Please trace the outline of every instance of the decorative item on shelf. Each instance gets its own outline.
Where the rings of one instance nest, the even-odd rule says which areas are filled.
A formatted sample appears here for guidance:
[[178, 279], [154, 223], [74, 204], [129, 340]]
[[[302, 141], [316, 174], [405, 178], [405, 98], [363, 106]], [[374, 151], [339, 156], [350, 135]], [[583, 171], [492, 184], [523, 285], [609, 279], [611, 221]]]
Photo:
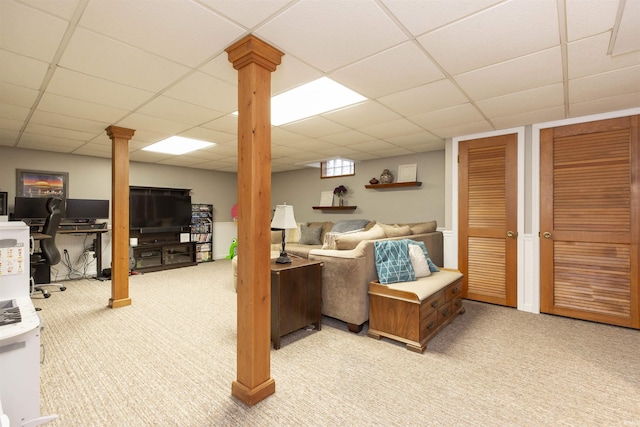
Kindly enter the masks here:
[[380, 183], [385, 184], [392, 183], [393, 181], [393, 176], [389, 170], [390, 169], [384, 169], [380, 177]]
[[372, 185], [375, 185], [379, 183], [379, 180], [374, 177], [368, 182]]
[[271, 224], [271, 229], [278, 229], [282, 230], [282, 247], [280, 255], [276, 262], [279, 264], [287, 264], [291, 263], [291, 259], [288, 256], [285, 250], [285, 230], [297, 228], [297, 225], [294, 214], [293, 206], [284, 204], [285, 205], [277, 205]]
[[344, 206], [344, 196], [347, 192], [347, 188], [343, 185], [340, 185], [335, 188], [333, 193], [338, 196], [339, 200], [339, 206]]

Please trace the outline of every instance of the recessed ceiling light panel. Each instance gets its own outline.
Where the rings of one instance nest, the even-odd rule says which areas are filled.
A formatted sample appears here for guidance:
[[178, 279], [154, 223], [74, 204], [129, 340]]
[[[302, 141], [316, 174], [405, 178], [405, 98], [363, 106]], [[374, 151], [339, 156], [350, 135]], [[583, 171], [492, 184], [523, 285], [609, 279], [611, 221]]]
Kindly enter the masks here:
[[198, 140], [177, 136], [173, 136], [166, 139], [155, 143], [142, 149], [142, 150], [175, 155], [179, 155], [216, 145], [214, 143]]

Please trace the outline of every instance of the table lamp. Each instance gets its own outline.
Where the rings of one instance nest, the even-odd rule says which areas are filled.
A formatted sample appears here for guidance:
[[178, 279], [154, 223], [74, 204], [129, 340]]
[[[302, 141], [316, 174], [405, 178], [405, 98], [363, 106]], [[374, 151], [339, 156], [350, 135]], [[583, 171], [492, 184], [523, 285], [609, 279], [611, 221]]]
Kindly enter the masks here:
[[294, 229], [298, 227], [294, 215], [293, 206], [284, 204], [285, 205], [277, 205], [275, 211], [271, 224], [271, 229], [282, 229], [282, 249], [279, 257], [276, 261], [276, 263], [283, 264], [291, 263], [291, 260], [288, 256], [285, 250], [285, 229]]

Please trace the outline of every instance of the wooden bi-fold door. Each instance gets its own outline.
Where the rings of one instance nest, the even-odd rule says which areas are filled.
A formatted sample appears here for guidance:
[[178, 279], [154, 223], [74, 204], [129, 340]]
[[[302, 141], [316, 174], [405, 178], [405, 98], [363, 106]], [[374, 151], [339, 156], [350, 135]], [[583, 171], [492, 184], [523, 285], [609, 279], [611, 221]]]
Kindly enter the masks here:
[[639, 115], [587, 123], [543, 129], [540, 136], [540, 197], [541, 203], [540, 234], [541, 312], [629, 327], [640, 328], [640, 308], [638, 272], [639, 267], [640, 203], [640, 152], [638, 136]]
[[463, 285], [463, 298], [514, 307], [517, 303], [517, 134], [506, 135], [463, 141], [459, 145], [459, 269], [464, 274]]

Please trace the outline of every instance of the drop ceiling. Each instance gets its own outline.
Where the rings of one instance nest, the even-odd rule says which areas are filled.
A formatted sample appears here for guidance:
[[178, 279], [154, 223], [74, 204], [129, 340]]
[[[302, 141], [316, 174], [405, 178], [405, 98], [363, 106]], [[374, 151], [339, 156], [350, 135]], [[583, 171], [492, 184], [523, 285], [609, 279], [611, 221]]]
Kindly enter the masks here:
[[[272, 91], [274, 95], [326, 75], [369, 99], [352, 107], [272, 128], [272, 167], [275, 172], [302, 168], [305, 163], [340, 156], [358, 161], [444, 149], [445, 138], [567, 118], [640, 107], [640, 0], [193, 0], [0, 0], [0, 145], [12, 147], [109, 158], [111, 143], [104, 129], [111, 124], [136, 130], [130, 144], [131, 160], [231, 172], [237, 171], [237, 80], [237, 75], [223, 50], [250, 32], [286, 53], [272, 77]], [[215, 142], [216, 146], [177, 157], [140, 150], [172, 134]]]

